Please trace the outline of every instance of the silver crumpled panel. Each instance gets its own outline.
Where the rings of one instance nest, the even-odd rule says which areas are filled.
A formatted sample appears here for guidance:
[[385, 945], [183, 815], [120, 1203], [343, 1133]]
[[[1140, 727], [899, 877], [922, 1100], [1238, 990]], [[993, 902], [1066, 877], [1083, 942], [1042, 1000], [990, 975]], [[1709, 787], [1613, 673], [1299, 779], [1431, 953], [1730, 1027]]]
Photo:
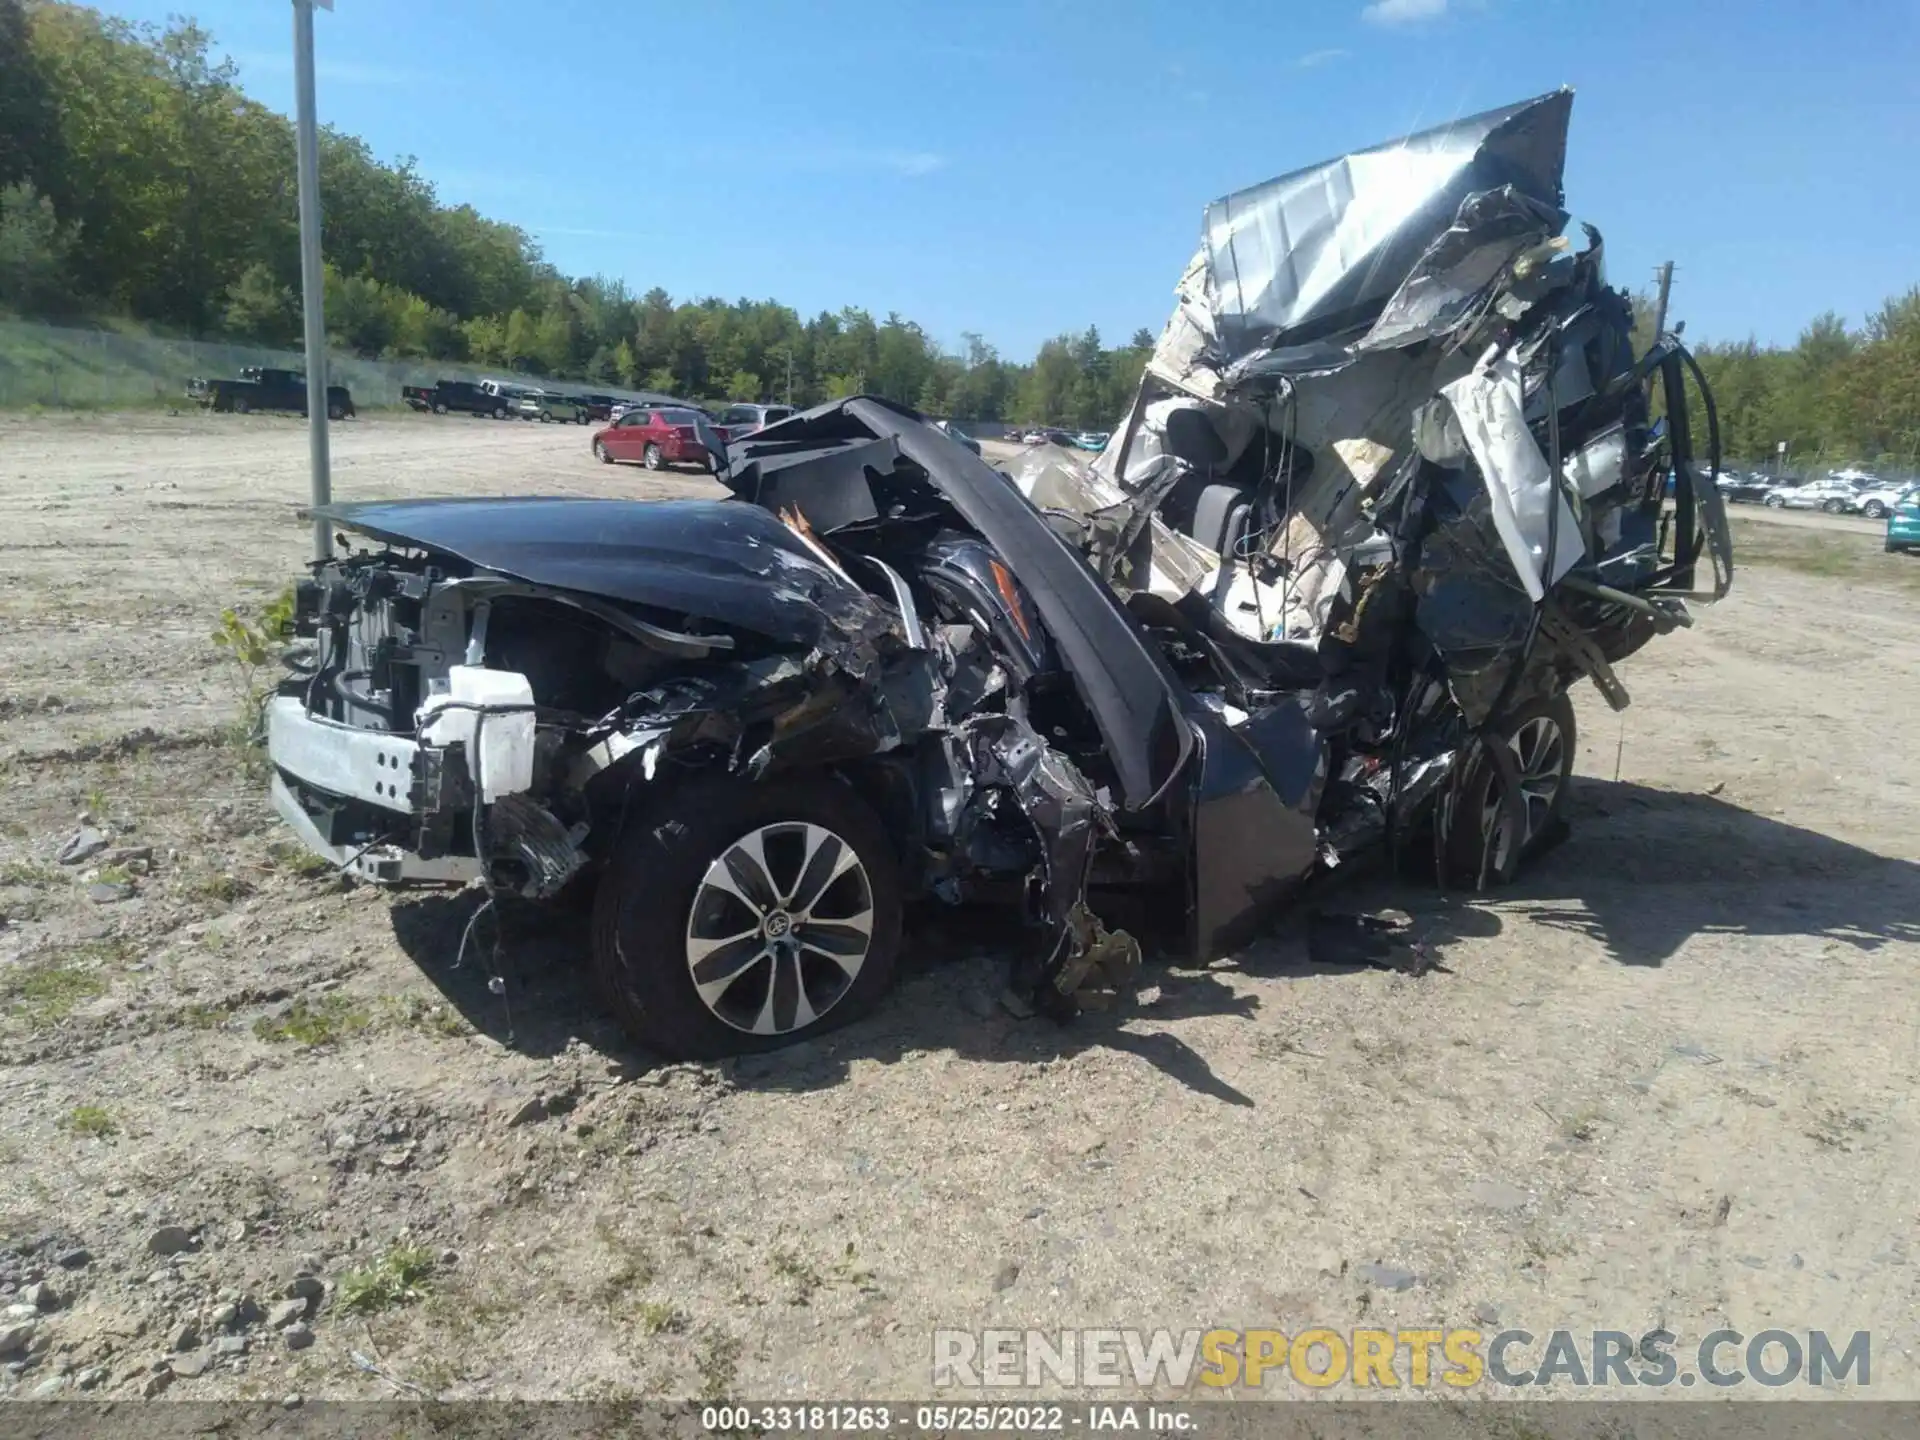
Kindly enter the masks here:
[[1205, 210], [1202, 241], [1216, 368], [1226, 368], [1262, 350], [1304, 347], [1370, 323], [1457, 218], [1462, 202], [1474, 192], [1512, 187], [1512, 194], [1558, 211], [1563, 201], [1562, 178], [1572, 91], [1564, 89], [1284, 175], [1217, 200]]

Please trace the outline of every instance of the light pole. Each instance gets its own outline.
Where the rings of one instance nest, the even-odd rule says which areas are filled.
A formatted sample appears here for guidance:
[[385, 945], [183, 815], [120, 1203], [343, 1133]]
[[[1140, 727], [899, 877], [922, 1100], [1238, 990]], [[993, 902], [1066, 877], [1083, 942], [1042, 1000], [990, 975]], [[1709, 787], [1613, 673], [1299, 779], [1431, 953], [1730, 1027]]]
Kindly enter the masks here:
[[[330, 465], [328, 423], [328, 374], [324, 311], [324, 275], [322, 261], [315, 88], [313, 11], [316, 4], [331, 12], [334, 0], [293, 0], [297, 130], [297, 184], [300, 231], [305, 353], [306, 357], [312, 506], [319, 507], [330, 503]], [[317, 517], [313, 520], [313, 542], [316, 560], [328, 560], [332, 551], [330, 523]]]

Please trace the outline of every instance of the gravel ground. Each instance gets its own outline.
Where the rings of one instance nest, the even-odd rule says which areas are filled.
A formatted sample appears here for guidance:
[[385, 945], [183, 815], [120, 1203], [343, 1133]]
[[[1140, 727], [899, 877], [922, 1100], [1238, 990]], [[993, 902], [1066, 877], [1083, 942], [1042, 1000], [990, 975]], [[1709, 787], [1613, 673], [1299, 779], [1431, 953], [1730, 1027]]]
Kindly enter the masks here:
[[[1636, 702], [1621, 724], [1586, 687], [1572, 838], [1497, 896], [1446, 899], [1421, 886], [1363, 879], [1339, 905], [1404, 907], [1440, 964], [1424, 976], [1311, 967], [1291, 926], [1204, 970], [1151, 963], [1133, 1003], [1065, 1029], [1004, 1015], [992, 1004], [1006, 933], [987, 917], [910, 933], [898, 990], [873, 1018], [791, 1053], [717, 1066], [655, 1067], [603, 1019], [585, 982], [578, 929], [547, 916], [512, 916], [507, 1002], [455, 956], [472, 897], [338, 890], [289, 849], [233, 736], [239, 677], [208, 640], [223, 605], [258, 606], [304, 558], [305, 435], [296, 420], [161, 415], [0, 418], [0, 1298], [1, 1394], [391, 1397], [399, 1379], [447, 1397], [894, 1397], [928, 1394], [935, 1327], [1418, 1325], [1675, 1331], [1682, 1351], [1712, 1329], [1874, 1331], [1872, 1395], [1916, 1397], [1916, 993], [1920, 988], [1920, 760], [1901, 737], [1920, 703], [1920, 599], [1902, 579], [1751, 567], [1731, 600], [1623, 667]], [[419, 417], [364, 420], [335, 428], [336, 491], [344, 498], [430, 493], [668, 494], [709, 483], [594, 465], [583, 429]], [[107, 847], [71, 866], [57, 852], [84, 827]]]

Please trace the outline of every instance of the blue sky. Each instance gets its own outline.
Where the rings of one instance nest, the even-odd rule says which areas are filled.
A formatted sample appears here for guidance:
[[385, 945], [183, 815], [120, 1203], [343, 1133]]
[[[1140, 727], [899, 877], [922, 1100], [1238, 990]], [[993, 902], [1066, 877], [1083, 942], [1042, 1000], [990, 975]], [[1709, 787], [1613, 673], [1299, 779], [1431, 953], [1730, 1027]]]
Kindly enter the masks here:
[[[1677, 262], [1673, 313], [1695, 338], [1788, 342], [1812, 316], [1831, 307], [1853, 322], [1920, 276], [1920, 0], [1056, 0], [1052, 3], [716, 0], [688, 4], [410, 0], [342, 0], [316, 17], [320, 114], [390, 158], [413, 154], [444, 197], [525, 227], [562, 271], [620, 276], [636, 289], [783, 300], [806, 314], [851, 303], [916, 319], [952, 347], [970, 329], [1022, 360], [1047, 336], [1096, 323], [1110, 343], [1163, 322], [1207, 200], [1297, 166], [1568, 83], [1576, 89], [1568, 173], [1569, 209], [1601, 227], [1615, 284], [1648, 285], [1658, 260]], [[104, 9], [148, 21], [185, 9], [212, 30], [260, 101], [292, 110], [290, 6], [258, 0], [109, 0]]]

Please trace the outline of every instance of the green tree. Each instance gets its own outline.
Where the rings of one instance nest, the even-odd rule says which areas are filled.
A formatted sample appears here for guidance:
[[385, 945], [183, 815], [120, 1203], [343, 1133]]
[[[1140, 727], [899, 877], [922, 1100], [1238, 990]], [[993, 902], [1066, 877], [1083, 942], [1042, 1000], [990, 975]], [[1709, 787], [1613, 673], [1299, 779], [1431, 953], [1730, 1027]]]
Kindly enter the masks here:
[[58, 314], [73, 303], [67, 264], [74, 244], [71, 230], [60, 223], [50, 200], [23, 181], [0, 190], [0, 308], [36, 315]]
[[294, 342], [301, 330], [301, 309], [299, 299], [291, 288], [279, 283], [270, 267], [261, 261], [248, 266], [228, 289], [223, 319], [228, 333], [274, 346], [285, 346]]

